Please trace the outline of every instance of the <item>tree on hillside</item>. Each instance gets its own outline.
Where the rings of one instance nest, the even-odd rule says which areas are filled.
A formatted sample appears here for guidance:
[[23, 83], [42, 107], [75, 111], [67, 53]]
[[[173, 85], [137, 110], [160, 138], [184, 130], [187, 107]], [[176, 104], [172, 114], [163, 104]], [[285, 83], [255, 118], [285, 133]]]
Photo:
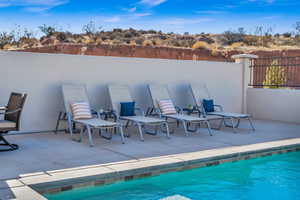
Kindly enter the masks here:
[[286, 73], [285, 68], [279, 65], [279, 61], [278, 60], [274, 60], [268, 68], [267, 66], [266, 72], [265, 79], [263, 82], [264, 88], [279, 88], [283, 85], [285, 85], [287, 81], [287, 77]]
[[42, 24], [44, 25], [38, 27], [42, 33], [46, 36], [52, 36], [56, 31], [57, 33], [57, 29], [53, 26], [49, 26], [45, 24]]

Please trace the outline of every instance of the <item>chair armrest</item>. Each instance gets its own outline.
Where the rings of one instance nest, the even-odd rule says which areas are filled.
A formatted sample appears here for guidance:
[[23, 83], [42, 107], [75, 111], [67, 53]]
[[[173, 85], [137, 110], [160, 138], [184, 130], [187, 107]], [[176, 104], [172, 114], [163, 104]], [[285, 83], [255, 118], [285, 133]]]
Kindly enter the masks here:
[[116, 111], [115, 110], [111, 110], [111, 114], [115, 119], [116, 120], [118, 121], [119, 119], [119, 117]]
[[7, 110], [7, 107], [3, 106], [1, 106], [0, 109], [0, 111], [5, 110]]
[[5, 107], [0, 107], [0, 115], [4, 115], [6, 110], [8, 109]]
[[135, 107], [135, 111], [136, 110], [140, 112], [142, 116], [145, 116], [145, 112], [140, 108], [139, 107]]
[[19, 108], [21, 109], [12, 110], [14, 111], [5, 112], [4, 114], [7, 115], [13, 114], [21, 111], [23, 109]]
[[177, 113], [182, 113], [183, 109], [181, 107], [177, 106], [175, 106], [175, 110], [176, 108]]
[[93, 115], [97, 115], [97, 118], [100, 118], [101, 117], [100, 112], [94, 109], [91, 109], [91, 114]]
[[220, 109], [220, 112], [223, 112], [223, 107], [220, 105], [214, 105], [214, 107], [216, 107]]

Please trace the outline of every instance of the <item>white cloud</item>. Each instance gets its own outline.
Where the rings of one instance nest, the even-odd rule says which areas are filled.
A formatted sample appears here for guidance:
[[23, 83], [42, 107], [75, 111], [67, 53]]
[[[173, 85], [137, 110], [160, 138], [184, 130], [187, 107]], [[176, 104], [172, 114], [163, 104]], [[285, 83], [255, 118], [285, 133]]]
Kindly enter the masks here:
[[46, 11], [50, 9], [49, 7], [25, 7], [24, 10], [30, 12], [34, 12], [38, 13]]
[[115, 23], [121, 21], [121, 18], [119, 16], [115, 16], [113, 17], [104, 19], [104, 23], [105, 22]]
[[173, 18], [175, 19], [171, 19], [165, 20], [161, 22], [162, 24], [175, 25], [185, 25], [200, 24], [200, 23], [213, 21], [213, 19], [209, 18], [198, 18], [194, 19], [178, 18]]
[[263, 2], [271, 4], [275, 2], [275, 0], [246, 0], [249, 2]]
[[143, 4], [153, 7], [153, 6], [157, 6], [167, 1], [168, 0], [142, 0], [138, 3]]
[[31, 12], [42, 12], [50, 9], [54, 7], [62, 5], [68, 3], [68, 0], [0, 0], [0, 7], [7, 7], [14, 6], [23, 7], [24, 9], [25, 10]]
[[137, 17], [143, 17], [153, 15], [150, 13], [135, 13], [134, 16]]
[[132, 13], [136, 11], [138, 9], [135, 7], [131, 8], [130, 9], [129, 7], [128, 12]]
[[205, 10], [201, 11], [197, 11], [195, 12], [199, 14], [203, 14], [214, 15], [227, 13], [225, 11], [213, 10]]

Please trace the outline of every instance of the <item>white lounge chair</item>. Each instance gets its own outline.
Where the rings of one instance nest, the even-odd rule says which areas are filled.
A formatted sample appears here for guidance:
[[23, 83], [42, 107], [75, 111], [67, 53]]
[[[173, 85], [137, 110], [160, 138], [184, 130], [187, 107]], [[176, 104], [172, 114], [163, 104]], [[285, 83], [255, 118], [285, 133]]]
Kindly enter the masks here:
[[[130, 122], [132, 124], [137, 126], [139, 131], [141, 141], [144, 141], [143, 131], [145, 128], [145, 126], [155, 126], [155, 131], [158, 126], [161, 126], [161, 130], [163, 130], [163, 128], [167, 128], [166, 129], [165, 133], [168, 138], [170, 137], [169, 132], [168, 124], [166, 120], [158, 118], [144, 116], [144, 112], [139, 108], [135, 107], [135, 111], [140, 111], [140, 115], [130, 116], [120, 116], [121, 102], [134, 102], [134, 101], [130, 93], [128, 86], [122, 85], [108, 85], [108, 89], [110, 97], [112, 108], [114, 113], [116, 117], [119, 121], [123, 120], [127, 121], [127, 123], [126, 128]], [[153, 134], [157, 134], [157, 130], [155, 133], [145, 132], [148, 133]]]
[[[219, 116], [223, 118], [220, 124], [219, 129], [221, 128], [223, 124], [227, 127], [231, 127], [235, 133], [237, 131], [235, 130], [239, 127], [241, 119], [245, 119], [248, 120], [253, 131], [255, 131], [255, 129], [253, 123], [251, 119], [252, 118], [250, 114], [246, 114], [229, 112], [224, 112], [223, 107], [220, 105], [215, 104], [214, 107], [219, 109], [217, 110], [219, 111], [210, 112], [206, 112], [203, 105], [203, 100], [206, 99], [212, 99], [208, 89], [206, 85], [205, 84], [195, 85], [190, 84], [189, 87], [191, 93], [195, 104], [202, 112], [204, 115]], [[235, 125], [234, 120], [238, 120], [236, 124]], [[230, 121], [229, 125], [225, 120]]]
[[173, 119], [182, 123], [183, 125], [186, 136], [188, 136], [190, 132], [191, 133], [197, 131], [197, 129], [193, 130], [188, 129], [191, 124], [198, 125], [200, 126], [204, 122], [207, 126], [208, 131], [210, 135], [212, 135], [209, 121], [206, 118], [193, 116], [184, 114], [183, 115], [180, 108], [174, 105], [177, 109], [177, 113], [175, 114], [170, 114], [164, 115], [161, 110], [158, 104], [158, 101], [163, 100], [171, 100], [167, 86], [161, 85], [148, 84], [149, 93], [149, 95], [150, 93], [153, 104], [153, 110], [160, 115], [160, 117], [168, 119]]
[[81, 142], [85, 128], [87, 131], [90, 146], [94, 145], [92, 137], [92, 129], [98, 129], [101, 131], [105, 131], [109, 129], [118, 128], [120, 132], [122, 143], [124, 143], [124, 138], [122, 126], [120, 123], [113, 122], [104, 120], [100, 118], [100, 114], [98, 113], [97, 112], [97, 117], [90, 119], [88, 119], [74, 120], [72, 114], [70, 106], [71, 103], [78, 102], [85, 102], [89, 103], [89, 100], [87, 94], [87, 90], [85, 85], [77, 84], [78, 85], [72, 84], [66, 84], [62, 85], [62, 90], [65, 108], [67, 114], [68, 124], [68, 128], [72, 138], [73, 138], [73, 126], [72, 128], [73, 123], [82, 125], [81, 126], [80, 139]]

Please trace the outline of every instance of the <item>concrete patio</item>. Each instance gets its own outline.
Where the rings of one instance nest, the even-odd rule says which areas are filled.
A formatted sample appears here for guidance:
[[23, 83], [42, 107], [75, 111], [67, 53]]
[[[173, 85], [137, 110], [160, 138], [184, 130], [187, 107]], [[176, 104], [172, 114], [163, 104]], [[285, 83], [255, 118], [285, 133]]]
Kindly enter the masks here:
[[20, 149], [12, 152], [1, 152], [0, 194], [0, 199], [14, 198], [5, 183], [5, 180], [15, 178], [22, 174], [67, 168], [89, 165], [144, 158], [149, 157], [199, 151], [217, 148], [259, 143], [300, 137], [300, 125], [269, 121], [256, 120], [255, 124], [257, 131], [253, 132], [249, 130], [247, 123], [242, 123], [239, 132], [235, 134], [230, 128], [224, 128], [220, 131], [214, 130], [213, 136], [209, 136], [207, 130], [203, 128], [199, 133], [195, 133], [191, 136], [187, 137], [180, 131], [175, 132], [169, 140], [163, 135], [155, 136], [145, 135], [145, 142], [139, 141], [138, 134], [133, 130], [129, 130], [132, 132], [131, 137], [126, 139], [126, 144], [121, 144], [119, 136], [115, 136], [111, 141], [101, 138], [97, 135], [94, 136], [95, 146], [91, 149], [85, 139], [82, 144], [70, 140], [69, 135], [64, 133], [59, 133], [56, 135], [53, 133], [44, 133], [24, 135], [6, 136], [9, 140], [20, 145]]

